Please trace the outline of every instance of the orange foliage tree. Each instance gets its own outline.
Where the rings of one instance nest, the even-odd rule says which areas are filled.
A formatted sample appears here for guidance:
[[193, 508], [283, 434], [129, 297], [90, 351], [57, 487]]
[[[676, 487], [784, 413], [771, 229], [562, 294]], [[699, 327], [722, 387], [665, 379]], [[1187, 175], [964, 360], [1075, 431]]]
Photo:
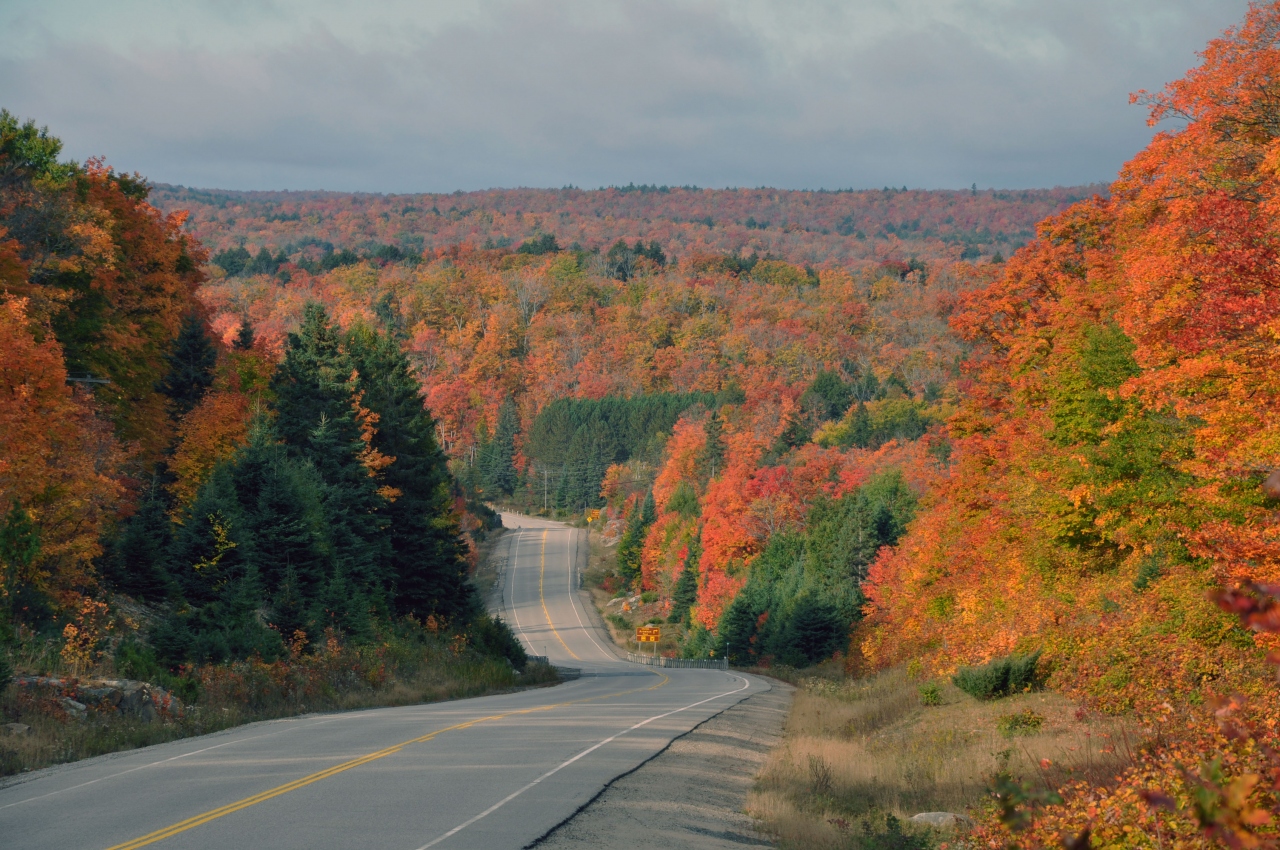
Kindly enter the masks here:
[[[92, 399], [69, 386], [60, 347], [46, 329], [33, 328], [20, 298], [0, 302], [0, 416], [0, 497], [7, 508], [16, 504], [31, 517], [38, 532], [39, 550], [25, 574], [6, 572], [10, 581], [31, 586], [67, 606], [93, 587], [91, 560], [100, 553], [99, 539], [121, 490], [115, 475], [121, 458], [108, 425], [95, 418]], [[3, 589], [11, 597], [18, 587], [12, 583]]]

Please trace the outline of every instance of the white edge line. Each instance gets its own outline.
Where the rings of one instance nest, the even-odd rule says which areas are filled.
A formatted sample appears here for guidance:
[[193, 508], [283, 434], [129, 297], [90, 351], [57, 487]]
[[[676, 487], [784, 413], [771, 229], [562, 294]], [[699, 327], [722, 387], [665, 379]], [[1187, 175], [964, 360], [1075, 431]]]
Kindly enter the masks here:
[[520, 624], [515, 603], [515, 574], [518, 557], [520, 539], [524, 528], [518, 526], [512, 540], [510, 561], [507, 576], [510, 586], [510, 592], [507, 606], [520, 637], [529, 648], [529, 654], [536, 654], [533, 644]]
[[593, 745], [567, 760], [468, 820], [415, 850], [427, 850], [479, 821], [551, 776], [607, 744], [628, 733], [655, 721], [692, 708], [725, 696], [735, 694], [749, 687], [750, 681], [742, 678], [742, 686], [734, 690], [724, 692], [677, 709], [653, 716]]
[[[602, 654], [610, 661], [617, 660], [616, 657], [607, 652], [594, 638], [592, 634], [593, 629], [588, 629], [583, 622], [579, 610], [579, 601], [573, 585], [574, 572], [570, 547], [567, 545], [568, 573], [568, 588], [570, 605], [574, 612], [580, 628]], [[570, 540], [574, 540], [574, 529], [567, 529], [570, 535]]]

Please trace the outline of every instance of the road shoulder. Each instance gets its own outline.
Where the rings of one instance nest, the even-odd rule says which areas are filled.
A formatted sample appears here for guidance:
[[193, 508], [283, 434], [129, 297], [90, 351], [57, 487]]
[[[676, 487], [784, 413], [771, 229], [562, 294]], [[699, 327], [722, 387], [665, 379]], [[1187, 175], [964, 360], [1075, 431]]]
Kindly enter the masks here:
[[678, 738], [659, 755], [608, 785], [590, 804], [531, 846], [544, 850], [613, 850], [665, 850], [669, 848], [692, 848], [696, 850], [726, 850], [751, 846], [773, 846], [770, 840], [755, 829], [753, 820], [743, 812], [746, 798], [771, 749], [780, 742], [794, 687], [769, 679], [771, 689], [742, 701]]

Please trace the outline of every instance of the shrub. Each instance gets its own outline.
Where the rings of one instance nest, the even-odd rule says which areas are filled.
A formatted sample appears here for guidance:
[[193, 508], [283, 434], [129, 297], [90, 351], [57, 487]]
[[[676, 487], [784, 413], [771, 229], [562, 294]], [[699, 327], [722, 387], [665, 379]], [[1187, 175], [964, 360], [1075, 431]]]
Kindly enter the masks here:
[[0, 650], [0, 692], [3, 692], [12, 680], [14, 673], [13, 667], [5, 654]]
[[648, 604], [654, 602], [658, 599], [658, 594], [653, 591], [645, 591], [641, 593], [641, 603]]
[[922, 685], [918, 688], [921, 704], [925, 706], [938, 706], [943, 704], [942, 696], [940, 687], [935, 683], [930, 682]]
[[631, 629], [631, 626], [627, 619], [618, 614], [612, 613], [607, 615], [607, 619], [619, 630], [625, 632]]
[[149, 647], [131, 638], [125, 638], [118, 646], [114, 655], [116, 670], [126, 678], [158, 683], [163, 672], [154, 652]]
[[821, 757], [816, 755], [810, 755], [808, 761], [809, 770], [813, 793], [819, 796], [827, 796], [832, 792], [833, 774], [831, 766]]
[[902, 822], [891, 813], [886, 813], [884, 827], [880, 828], [869, 818], [862, 820], [862, 834], [857, 845], [863, 850], [930, 850], [936, 845], [930, 835], [904, 831]]
[[1043, 725], [1045, 718], [1036, 712], [1031, 710], [1023, 711], [1001, 716], [998, 720], [997, 727], [1002, 734], [1009, 737], [1019, 734], [1035, 734]]
[[473, 646], [482, 653], [487, 655], [506, 658], [517, 671], [524, 671], [528, 659], [524, 648], [506, 623], [500, 617], [487, 615], [476, 617], [468, 631]]
[[960, 668], [953, 678], [953, 683], [963, 691], [980, 700], [997, 699], [1011, 694], [1035, 689], [1039, 684], [1036, 668], [1040, 655], [1038, 651], [1024, 656], [1012, 655], [996, 659], [983, 666]]

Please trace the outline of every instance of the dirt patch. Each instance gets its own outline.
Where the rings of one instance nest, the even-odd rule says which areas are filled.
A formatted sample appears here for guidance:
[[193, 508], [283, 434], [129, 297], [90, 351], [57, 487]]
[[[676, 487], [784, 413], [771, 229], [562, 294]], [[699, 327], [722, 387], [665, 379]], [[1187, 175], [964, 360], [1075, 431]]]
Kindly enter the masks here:
[[769, 838], [756, 830], [754, 820], [743, 812], [748, 793], [772, 749], [779, 744], [794, 690], [790, 685], [773, 681], [771, 690], [746, 699], [674, 741], [663, 753], [609, 785], [593, 802], [533, 846], [547, 850], [613, 850], [668, 850], [672, 848], [719, 850], [774, 846]]

